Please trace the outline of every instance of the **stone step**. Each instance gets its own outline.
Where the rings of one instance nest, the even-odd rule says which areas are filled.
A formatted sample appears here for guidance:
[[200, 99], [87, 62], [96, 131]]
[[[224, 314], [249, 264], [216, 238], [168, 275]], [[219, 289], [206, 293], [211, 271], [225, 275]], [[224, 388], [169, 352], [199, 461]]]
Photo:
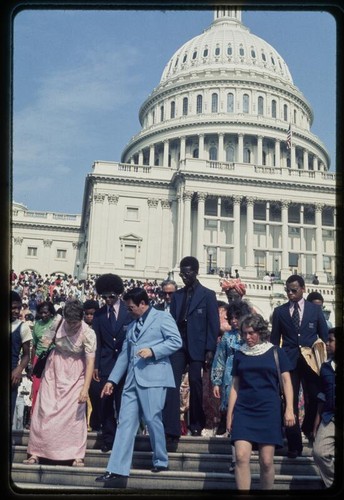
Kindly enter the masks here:
[[[133, 469], [129, 478], [117, 479], [110, 485], [105, 486], [95, 482], [95, 478], [104, 472], [104, 468], [88, 467], [78, 468], [74, 467], [43, 465], [26, 466], [22, 464], [13, 464], [11, 478], [16, 488], [20, 488], [20, 493], [43, 489], [64, 491], [83, 490], [112, 490], [116, 487], [116, 493], [129, 490], [141, 492], [145, 490], [168, 491], [187, 490], [231, 490], [236, 489], [234, 475], [229, 473], [213, 472], [176, 471], [172, 470], [155, 474], [149, 470]], [[276, 474], [274, 490], [318, 490], [322, 488], [322, 483], [319, 476], [301, 475], [288, 475]], [[252, 473], [252, 489], [259, 489], [259, 474]]]
[[[178, 452], [169, 452], [169, 469], [175, 471], [219, 472], [227, 473], [231, 459], [231, 454], [198, 453]], [[275, 470], [276, 474], [291, 475], [317, 475], [318, 471], [311, 457], [299, 457], [296, 459], [289, 459], [285, 456], [275, 456]], [[104, 453], [99, 450], [91, 449], [87, 449], [85, 459], [85, 467], [101, 467], [105, 470], [110, 456], [110, 452]], [[150, 469], [152, 465], [151, 451], [134, 451], [132, 465], [132, 469]], [[14, 450], [13, 462], [21, 465], [27, 457], [27, 450], [26, 446], [15, 445]], [[259, 465], [257, 452], [253, 452], [251, 462], [251, 471], [254, 473], [259, 473]]]
[[[227, 437], [204, 437], [182, 436], [177, 443], [168, 443], [167, 448], [168, 452], [183, 452], [206, 453], [210, 453], [230, 455], [231, 453], [231, 448], [229, 440]], [[136, 435], [134, 451], [151, 451], [149, 436], [145, 435]], [[13, 444], [27, 446], [28, 443], [29, 433], [28, 429], [23, 431], [12, 431], [12, 440]], [[95, 432], [89, 432], [87, 438], [87, 449], [100, 449], [101, 445], [101, 436]], [[303, 440], [303, 456], [311, 456], [312, 450], [308, 443], [308, 440]], [[286, 445], [283, 449], [276, 449], [275, 456], [285, 456], [287, 453]]]

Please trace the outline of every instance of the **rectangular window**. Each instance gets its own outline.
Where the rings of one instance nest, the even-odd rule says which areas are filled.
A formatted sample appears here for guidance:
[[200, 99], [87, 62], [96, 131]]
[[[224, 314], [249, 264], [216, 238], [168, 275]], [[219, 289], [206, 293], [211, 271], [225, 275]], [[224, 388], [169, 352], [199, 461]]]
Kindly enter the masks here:
[[27, 255], [30, 256], [36, 257], [37, 255], [37, 247], [28, 247], [27, 250]]
[[298, 267], [298, 263], [299, 255], [295, 253], [289, 253], [289, 266], [292, 267]]
[[133, 221], [138, 221], [139, 210], [138, 207], [126, 207], [126, 220]]
[[217, 220], [213, 219], [205, 219], [205, 228], [217, 228]]
[[289, 225], [288, 230], [288, 234], [294, 236], [300, 236], [300, 228], [298, 227], [290, 227]]
[[125, 245], [124, 248], [124, 267], [127, 268], [135, 268], [136, 264], [136, 255], [137, 249], [136, 245]]
[[59, 259], [66, 259], [67, 253], [68, 252], [64, 249], [57, 249], [56, 257]]
[[205, 202], [205, 215], [216, 216], [217, 216], [217, 198], [207, 198]]
[[290, 205], [288, 208], [288, 222], [291, 223], [300, 223], [300, 206], [298, 205]]
[[327, 226], [334, 226], [334, 215], [333, 208], [329, 207], [324, 207], [322, 211], [322, 225]]
[[254, 219], [257, 220], [266, 220], [266, 206], [265, 202], [255, 202], [254, 207]]

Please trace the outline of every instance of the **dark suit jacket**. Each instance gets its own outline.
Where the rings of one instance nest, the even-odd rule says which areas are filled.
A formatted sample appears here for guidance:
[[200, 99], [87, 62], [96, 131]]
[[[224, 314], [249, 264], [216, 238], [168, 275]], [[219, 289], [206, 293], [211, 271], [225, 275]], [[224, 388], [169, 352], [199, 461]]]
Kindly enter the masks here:
[[107, 377], [112, 370], [120, 352], [125, 338], [128, 325], [133, 319], [124, 302], [121, 299], [118, 316], [116, 323], [115, 329], [113, 332], [107, 314], [107, 305], [105, 305], [95, 312], [93, 320], [92, 327], [96, 333], [97, 337], [97, 346], [95, 364], [95, 368], [100, 371], [100, 376]]
[[[204, 361], [205, 357], [205, 352], [209, 350], [215, 352], [220, 327], [217, 301], [215, 292], [205, 287], [199, 283], [195, 290], [191, 300], [187, 318], [187, 333], [186, 346], [191, 359], [195, 361]], [[174, 292], [170, 307], [170, 312], [178, 324], [183, 304], [185, 286]]]
[[298, 335], [293, 324], [289, 309], [289, 302], [275, 308], [273, 312], [271, 336], [270, 341], [275, 345], [280, 345], [280, 341], [282, 340], [281, 346], [285, 351], [292, 365], [291, 369], [295, 369], [298, 359], [301, 354], [300, 347], [311, 347], [315, 341], [320, 337], [326, 343], [328, 336], [328, 327], [323, 312], [319, 306], [310, 302], [305, 301], [303, 316]]

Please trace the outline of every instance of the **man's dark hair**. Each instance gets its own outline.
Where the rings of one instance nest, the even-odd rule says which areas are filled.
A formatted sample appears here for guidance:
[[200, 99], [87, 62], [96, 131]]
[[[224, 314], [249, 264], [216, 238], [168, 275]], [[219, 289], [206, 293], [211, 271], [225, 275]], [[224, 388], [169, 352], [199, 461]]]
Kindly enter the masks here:
[[320, 293], [315, 291], [316, 292], [313, 292], [309, 293], [306, 299], [307, 301], [312, 302], [314, 300], [321, 300], [323, 304], [324, 300], [323, 296]]
[[180, 262], [180, 268], [185, 267], [192, 267], [190, 268], [198, 273], [199, 269], [199, 262], [195, 257], [191, 256], [185, 256]]
[[289, 276], [287, 280], [286, 279], [286, 284], [289, 284], [293, 282], [298, 282], [301, 288], [305, 287], [305, 283], [303, 277], [299, 275], [295, 274], [290, 276]]
[[132, 300], [135, 305], [138, 306], [142, 301], [147, 305], [149, 305], [149, 298], [147, 293], [145, 289], [143, 288], [137, 287], [127, 291], [124, 295], [123, 297], [123, 301]]
[[83, 304], [83, 307], [84, 311], [90, 309], [95, 309], [95, 310], [99, 309], [99, 302], [95, 300], [89, 299], [90, 300], [86, 300]]
[[111, 273], [107, 273], [100, 276], [96, 279], [95, 286], [96, 290], [99, 295], [111, 293], [114, 293], [118, 295], [122, 294], [124, 290], [123, 282], [120, 276]]
[[227, 320], [230, 321], [232, 317], [239, 319], [241, 319], [245, 316], [251, 314], [252, 314], [252, 309], [248, 302], [240, 299], [241, 300], [236, 300], [232, 301], [228, 304], [227, 311]]
[[11, 290], [10, 295], [10, 300], [11, 304], [13, 302], [18, 302], [22, 303], [22, 300], [19, 294], [13, 290]]

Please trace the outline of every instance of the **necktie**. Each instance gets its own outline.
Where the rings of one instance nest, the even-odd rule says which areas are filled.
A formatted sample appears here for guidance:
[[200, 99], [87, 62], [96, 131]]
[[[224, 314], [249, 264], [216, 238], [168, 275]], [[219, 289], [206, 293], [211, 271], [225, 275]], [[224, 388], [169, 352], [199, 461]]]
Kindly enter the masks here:
[[294, 309], [292, 315], [292, 320], [294, 325], [297, 332], [299, 331], [300, 318], [299, 313], [298, 303], [296, 302], [294, 305]]
[[116, 324], [116, 318], [113, 306], [110, 306], [109, 309], [109, 319], [112, 329], [114, 329]]
[[141, 330], [141, 329], [143, 325], [143, 320], [140, 318], [139, 318], [136, 323], [136, 326], [134, 332], [135, 339], [137, 339]]

